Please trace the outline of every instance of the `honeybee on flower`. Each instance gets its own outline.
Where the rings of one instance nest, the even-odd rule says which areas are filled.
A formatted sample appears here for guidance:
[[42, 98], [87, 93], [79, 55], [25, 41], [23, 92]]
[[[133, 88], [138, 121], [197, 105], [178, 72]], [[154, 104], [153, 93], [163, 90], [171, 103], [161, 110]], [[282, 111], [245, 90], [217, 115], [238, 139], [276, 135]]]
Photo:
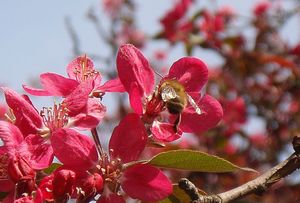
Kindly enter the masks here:
[[[170, 69], [168, 75], [164, 76], [155, 88], [154, 72], [147, 60], [137, 48], [129, 44], [120, 47], [117, 57], [117, 66], [119, 77], [125, 89], [128, 93], [131, 106], [135, 112], [140, 115], [146, 126], [157, 140], [170, 142], [179, 138], [183, 132], [197, 133], [205, 131], [215, 126], [219, 121], [223, 114], [222, 107], [218, 101], [208, 95], [201, 96], [200, 92], [202, 88], [206, 83], [208, 79], [208, 70], [206, 64], [199, 59], [194, 57], [185, 57], [180, 59], [173, 64]], [[164, 116], [165, 109], [170, 115]]]

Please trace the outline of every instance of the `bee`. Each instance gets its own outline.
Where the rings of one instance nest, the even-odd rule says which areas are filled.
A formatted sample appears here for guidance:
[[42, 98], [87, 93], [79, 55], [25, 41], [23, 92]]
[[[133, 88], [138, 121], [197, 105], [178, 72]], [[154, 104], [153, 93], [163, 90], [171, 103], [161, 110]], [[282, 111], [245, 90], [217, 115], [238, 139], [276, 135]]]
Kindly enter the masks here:
[[179, 131], [178, 130], [178, 127], [181, 121], [181, 114], [187, 106], [189, 102], [193, 108], [194, 108], [196, 113], [201, 114], [201, 110], [196, 103], [192, 97], [186, 92], [184, 87], [181, 83], [174, 79], [167, 79], [160, 84], [158, 89], [158, 93], [161, 97], [162, 100], [165, 104], [166, 108], [169, 112], [169, 113], [174, 115], [178, 115], [176, 121], [175, 119], [174, 128], [175, 132]]

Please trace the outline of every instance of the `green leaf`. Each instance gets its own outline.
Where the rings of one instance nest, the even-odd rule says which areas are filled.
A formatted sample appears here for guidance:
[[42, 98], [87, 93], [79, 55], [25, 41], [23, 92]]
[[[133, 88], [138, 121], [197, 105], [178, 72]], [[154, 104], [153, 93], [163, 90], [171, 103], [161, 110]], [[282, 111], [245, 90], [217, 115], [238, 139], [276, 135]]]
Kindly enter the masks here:
[[59, 163], [52, 163], [49, 167], [43, 170], [46, 174], [50, 174], [54, 171], [61, 166], [63, 165]]
[[162, 200], [157, 203], [175, 203], [190, 202], [192, 201], [190, 197], [183, 191], [185, 190], [180, 189], [177, 184], [174, 184], [173, 187], [173, 193], [169, 196], [163, 200]]
[[164, 168], [184, 170], [194, 171], [201, 172], [208, 172], [217, 173], [232, 172], [238, 170], [243, 170], [247, 171], [256, 172], [254, 169], [240, 167], [226, 160], [219, 157], [202, 152], [198, 151], [188, 150], [170, 150], [172, 151], [163, 152], [158, 154], [151, 159], [148, 163], [155, 166]]

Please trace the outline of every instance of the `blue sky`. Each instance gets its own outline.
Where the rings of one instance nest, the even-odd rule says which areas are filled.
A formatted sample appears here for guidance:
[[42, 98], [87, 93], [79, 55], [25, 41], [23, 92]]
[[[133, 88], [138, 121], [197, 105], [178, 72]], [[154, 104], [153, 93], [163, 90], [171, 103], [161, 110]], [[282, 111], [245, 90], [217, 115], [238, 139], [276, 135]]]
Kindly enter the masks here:
[[[88, 53], [107, 53], [107, 49], [99, 39], [92, 24], [87, 20], [86, 15], [87, 10], [92, 6], [96, 8], [101, 16], [104, 25], [106, 20], [102, 10], [100, 0], [67, 0], [63, 1], [55, 0], [48, 1], [40, 0], [4, 0], [0, 2], [0, 57], [1, 61], [0, 66], [0, 84], [4, 84], [22, 92], [21, 83], [27, 83], [31, 79], [37, 78], [41, 72], [53, 72], [65, 74], [65, 66], [72, 58], [72, 43], [65, 27], [64, 20], [66, 16], [70, 17], [82, 43], [82, 50]], [[160, 27], [158, 20], [165, 12], [168, 9], [172, 7], [174, 0], [168, 0], [156, 1], [136, 0], [139, 9], [137, 14], [138, 20], [138, 26], [147, 33], [155, 33]], [[255, 1], [245, 0], [216, 0], [218, 6], [225, 5], [229, 5], [235, 8], [244, 15], [248, 15]], [[209, 64], [219, 60], [214, 54], [199, 50], [195, 54], [205, 60]], [[184, 55], [182, 47], [179, 44], [170, 54], [170, 63]], [[166, 42], [149, 44], [148, 49], [145, 53], [152, 53], [148, 50], [154, 49], [154, 47], [167, 46]], [[293, 35], [299, 35], [299, 31], [290, 32], [290, 29], [286, 29], [285, 34], [289, 38], [294, 39]], [[213, 4], [209, 4], [212, 0], [205, 1], [201, 0], [198, 6], [206, 5], [212, 7]], [[101, 64], [96, 64], [96, 66], [101, 68]], [[292, 27], [293, 25], [287, 25]]]

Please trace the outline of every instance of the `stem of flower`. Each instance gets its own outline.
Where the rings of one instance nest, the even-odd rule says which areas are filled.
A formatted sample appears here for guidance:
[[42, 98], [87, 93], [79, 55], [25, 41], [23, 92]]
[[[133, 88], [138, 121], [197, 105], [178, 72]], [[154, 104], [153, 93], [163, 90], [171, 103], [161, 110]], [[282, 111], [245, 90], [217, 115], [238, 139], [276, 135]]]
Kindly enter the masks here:
[[96, 145], [97, 150], [100, 156], [100, 159], [103, 155], [104, 153], [103, 151], [103, 147], [102, 149], [101, 143], [99, 138], [98, 133], [96, 129], [97, 128], [93, 128], [92, 130], [91, 128], [91, 131], [94, 141]]

